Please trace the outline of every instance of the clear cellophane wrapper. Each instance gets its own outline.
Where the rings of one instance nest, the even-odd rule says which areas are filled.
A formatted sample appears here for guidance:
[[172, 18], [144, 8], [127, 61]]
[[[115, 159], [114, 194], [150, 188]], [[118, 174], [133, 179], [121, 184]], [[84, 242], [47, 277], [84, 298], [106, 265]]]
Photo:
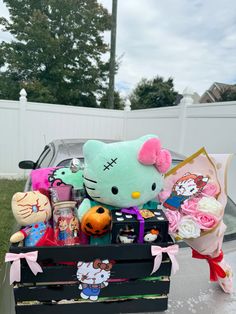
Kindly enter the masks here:
[[[226, 226], [223, 221], [224, 211], [227, 201], [226, 182], [227, 170], [231, 155], [227, 154], [220, 154], [208, 155], [204, 148], [178, 165], [175, 168], [168, 172], [165, 178], [164, 189], [159, 199], [165, 204], [165, 200], [168, 194], [169, 196], [173, 190], [173, 186], [177, 180], [189, 172], [204, 176], [209, 177], [209, 182], [214, 183], [217, 190], [215, 197], [222, 206], [222, 211], [220, 217], [218, 217], [218, 223], [212, 229], [206, 230], [201, 230], [200, 235], [194, 238], [182, 238], [193, 250], [193, 257], [201, 259], [205, 259], [208, 261], [210, 268], [210, 280], [218, 282], [224, 292], [229, 293], [233, 292], [232, 279], [233, 274], [231, 268], [225, 260], [222, 249], [223, 238], [226, 228]], [[178, 240], [179, 238], [178, 232], [171, 232], [169, 233]], [[202, 198], [204, 195], [204, 189], [197, 197]]]

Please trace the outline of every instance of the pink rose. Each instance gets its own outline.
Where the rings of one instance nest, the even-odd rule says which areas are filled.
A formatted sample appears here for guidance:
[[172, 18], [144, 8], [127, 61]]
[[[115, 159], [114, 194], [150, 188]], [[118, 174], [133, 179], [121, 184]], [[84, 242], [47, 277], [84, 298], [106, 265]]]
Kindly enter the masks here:
[[170, 233], [175, 233], [178, 227], [179, 222], [181, 218], [181, 215], [179, 211], [177, 211], [167, 210], [169, 209], [165, 210], [165, 214], [169, 222], [169, 233], [172, 234]]
[[198, 211], [195, 216], [196, 220], [198, 223], [201, 229], [205, 230], [209, 230], [213, 228], [218, 222], [217, 216], [216, 218], [215, 216], [202, 212]]
[[207, 183], [209, 184], [206, 184], [201, 193], [202, 194], [205, 196], [214, 196], [212, 197], [216, 196], [217, 192], [218, 194], [218, 189], [216, 185], [212, 183]]
[[194, 198], [190, 199], [185, 200], [181, 206], [181, 210], [183, 214], [193, 216], [195, 216], [195, 214], [197, 210], [197, 204], [199, 200], [200, 199]]

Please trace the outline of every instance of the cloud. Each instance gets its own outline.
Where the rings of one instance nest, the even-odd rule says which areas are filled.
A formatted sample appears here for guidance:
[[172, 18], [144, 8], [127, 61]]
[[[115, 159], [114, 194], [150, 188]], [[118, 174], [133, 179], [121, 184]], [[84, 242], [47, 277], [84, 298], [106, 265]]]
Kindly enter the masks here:
[[[176, 89], [181, 93], [186, 86], [190, 86], [201, 94], [215, 81], [234, 83], [236, 63], [235, 51], [236, 47], [236, 2], [232, 0], [210, 0], [206, 1], [196, 0], [167, 0], [163, 1], [149, 0], [132, 0], [126, 1], [118, 0], [117, 48], [117, 56], [125, 53], [116, 79], [117, 86], [125, 84], [132, 89], [142, 77], [151, 78], [159, 74], [166, 79], [170, 76], [174, 78]], [[111, 12], [111, 1], [105, 0], [99, 0], [107, 7]]]
[[[128, 94], [143, 77], [150, 79], [157, 75], [163, 76], [164, 78], [173, 77], [176, 89], [181, 93], [186, 86], [190, 86], [201, 95], [214, 81], [229, 83], [236, 83], [236, 0], [230, 0], [167, 0], [163, 1], [151, 0], [118, 0], [117, 33], [116, 53], [117, 57], [122, 56], [119, 70], [116, 76], [116, 88], [124, 94]], [[2, 1], [0, 0], [0, 11], [2, 16], [9, 16], [6, 8]], [[98, 0], [111, 12], [112, 0]], [[0, 40], [11, 41], [11, 36], [6, 33], [0, 32]], [[110, 40], [110, 35], [108, 31], [104, 36], [108, 43]]]

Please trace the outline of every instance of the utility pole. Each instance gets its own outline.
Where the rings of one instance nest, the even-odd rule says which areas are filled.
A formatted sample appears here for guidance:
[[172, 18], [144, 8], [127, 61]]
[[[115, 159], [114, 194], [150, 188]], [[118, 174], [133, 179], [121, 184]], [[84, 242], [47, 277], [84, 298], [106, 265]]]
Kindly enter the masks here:
[[112, 19], [111, 32], [110, 51], [110, 59], [109, 78], [109, 83], [108, 98], [108, 102], [109, 108], [114, 109], [114, 95], [115, 75], [115, 65], [116, 45], [116, 36], [117, 16], [117, 0], [113, 0], [112, 3]]

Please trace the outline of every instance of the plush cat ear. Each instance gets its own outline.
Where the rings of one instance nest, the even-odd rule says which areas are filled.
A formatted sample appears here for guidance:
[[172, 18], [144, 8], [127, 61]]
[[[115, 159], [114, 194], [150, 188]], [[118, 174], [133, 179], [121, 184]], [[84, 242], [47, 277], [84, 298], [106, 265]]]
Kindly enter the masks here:
[[18, 192], [14, 194], [12, 198], [12, 202], [18, 202], [19, 200], [25, 198], [23, 197], [27, 195], [27, 192]]
[[104, 149], [106, 146], [106, 144], [100, 141], [94, 140], [89, 140], [84, 144], [83, 149], [83, 153], [85, 160], [90, 161], [91, 161], [96, 157], [97, 153]]
[[77, 263], [77, 267], [79, 267], [83, 265], [83, 263], [84, 262], [80, 261]]

